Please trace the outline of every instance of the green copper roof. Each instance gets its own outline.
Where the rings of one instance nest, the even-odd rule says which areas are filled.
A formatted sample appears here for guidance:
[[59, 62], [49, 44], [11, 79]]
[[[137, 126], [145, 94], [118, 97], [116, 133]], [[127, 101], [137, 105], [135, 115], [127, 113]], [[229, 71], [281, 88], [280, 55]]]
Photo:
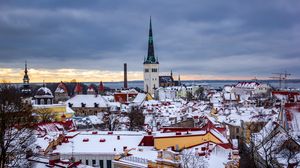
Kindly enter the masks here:
[[159, 58], [155, 57], [154, 51], [153, 36], [152, 29], [151, 16], [150, 18], [150, 26], [149, 31], [148, 46], [148, 53], [147, 57], [144, 61], [144, 64], [158, 64], [158, 59]]

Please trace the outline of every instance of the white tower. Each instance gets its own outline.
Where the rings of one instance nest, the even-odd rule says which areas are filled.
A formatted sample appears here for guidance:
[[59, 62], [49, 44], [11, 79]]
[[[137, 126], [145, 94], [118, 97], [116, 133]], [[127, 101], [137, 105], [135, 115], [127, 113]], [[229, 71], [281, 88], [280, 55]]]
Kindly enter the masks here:
[[154, 50], [153, 39], [152, 30], [151, 17], [150, 20], [149, 36], [148, 43], [148, 53], [147, 57], [144, 61], [144, 91], [151, 94], [152, 95], [154, 94], [154, 90], [159, 87], [159, 64], [158, 59], [154, 54]]

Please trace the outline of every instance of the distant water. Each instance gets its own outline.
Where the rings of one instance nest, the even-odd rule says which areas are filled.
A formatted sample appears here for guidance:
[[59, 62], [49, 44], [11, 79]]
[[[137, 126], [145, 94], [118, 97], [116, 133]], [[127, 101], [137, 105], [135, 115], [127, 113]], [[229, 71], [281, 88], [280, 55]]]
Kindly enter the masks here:
[[[186, 81], [181, 81], [182, 84], [187, 85], [206, 85], [216, 89], [221, 87], [221, 88], [225, 85], [231, 85], [236, 84], [239, 82], [241, 82], [241, 80], [193, 80], [195, 81], [189, 80], [184, 80]], [[294, 80], [289, 80], [285, 83], [287, 84], [282, 83], [282, 88], [287, 88], [300, 89], [300, 79], [292, 79]], [[119, 89], [123, 87], [123, 82], [103, 82], [104, 86], [113, 89]], [[129, 88], [133, 88], [137, 87], [141, 89], [143, 89], [143, 81], [130, 81], [128, 82], [128, 86]], [[271, 86], [275, 88], [279, 88], [279, 82], [275, 80], [258, 80], [257, 82], [267, 83], [271, 85]], [[82, 82], [87, 85], [93, 83], [97, 85], [100, 83], [94, 82]], [[18, 87], [20, 87], [23, 85], [20, 83], [16, 83], [14, 84]], [[42, 85], [42, 83], [41, 83], [33, 83], [31, 84]], [[247, 80], [242, 80], [245, 81]]]
[[[231, 85], [236, 84], [241, 81], [237, 80], [197, 80], [193, 81], [189, 80], [190, 81], [182, 81], [182, 84], [189, 85], [194, 85], [192, 84], [199, 85], [207, 85], [213, 88], [219, 88], [224, 86], [225, 85]], [[295, 88], [299, 89], [300, 87], [300, 80], [289, 80], [285, 83], [287, 84], [282, 83], [282, 88], [285, 88], [285, 86], [288, 88]], [[104, 86], [109, 87], [115, 89], [122, 88], [123, 86], [123, 82], [104, 82]], [[133, 87], [137, 87], [143, 89], [143, 81], [130, 81], [128, 82], [128, 86], [129, 88]], [[271, 85], [271, 86], [275, 88], [279, 88], [279, 82], [275, 80], [260, 80], [257, 82], [267, 83]], [[91, 83], [89, 82], [85, 83], [87, 84]]]

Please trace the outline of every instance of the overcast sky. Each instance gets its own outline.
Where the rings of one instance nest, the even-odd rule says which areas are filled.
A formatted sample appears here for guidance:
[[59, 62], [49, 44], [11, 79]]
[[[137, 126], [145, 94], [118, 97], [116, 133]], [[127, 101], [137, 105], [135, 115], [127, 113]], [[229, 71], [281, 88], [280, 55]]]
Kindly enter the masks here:
[[224, 1], [201, 0], [190, 1], [174, 0], [168, 1], [154, 0], [116, 1], [110, 0], [94, 1], [34, 0], [26, 1], [15, 1], [0, 1], [0, 79], [4, 79], [14, 81], [22, 79], [22, 70], [25, 59], [29, 63], [31, 80], [68, 80], [72, 78], [83, 80], [100, 81], [98, 80], [111, 81], [122, 80], [123, 63], [127, 62], [131, 80], [142, 79], [143, 60], [147, 53], [147, 43], [149, 24], [149, 17], [152, 16], [155, 52], [159, 59], [162, 74], [168, 72], [172, 69], [175, 75], [181, 74], [184, 79], [223, 79], [242, 78], [249, 79], [254, 77], [267, 78], [275, 72], [289, 71], [294, 79], [300, 77], [300, 0], [277, 0], [263, 1], [259, 0], [243, 1]]

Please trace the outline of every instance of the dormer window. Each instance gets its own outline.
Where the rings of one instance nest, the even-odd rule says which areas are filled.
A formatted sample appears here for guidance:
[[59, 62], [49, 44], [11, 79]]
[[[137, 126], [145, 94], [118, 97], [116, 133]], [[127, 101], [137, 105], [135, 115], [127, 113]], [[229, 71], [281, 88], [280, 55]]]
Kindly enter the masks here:
[[97, 108], [99, 107], [99, 104], [98, 103], [94, 103], [94, 107]]
[[85, 103], [81, 103], [81, 107], [86, 107], [86, 104]]

